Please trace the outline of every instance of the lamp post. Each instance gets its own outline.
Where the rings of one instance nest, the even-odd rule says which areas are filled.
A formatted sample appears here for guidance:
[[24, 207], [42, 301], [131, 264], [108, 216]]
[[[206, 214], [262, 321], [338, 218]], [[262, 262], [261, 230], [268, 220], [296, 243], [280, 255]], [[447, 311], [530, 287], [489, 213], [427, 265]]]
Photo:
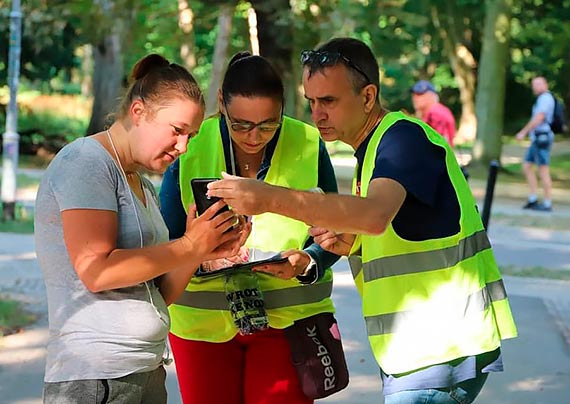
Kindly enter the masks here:
[[3, 220], [15, 220], [16, 187], [16, 171], [18, 166], [19, 144], [19, 136], [17, 132], [17, 91], [19, 80], [20, 59], [21, 51], [21, 22], [22, 16], [20, 6], [20, 0], [13, 0], [10, 15], [10, 40], [9, 45], [8, 68], [9, 102], [6, 112], [6, 131], [3, 136], [3, 157], [2, 178], [1, 197], [3, 209]]

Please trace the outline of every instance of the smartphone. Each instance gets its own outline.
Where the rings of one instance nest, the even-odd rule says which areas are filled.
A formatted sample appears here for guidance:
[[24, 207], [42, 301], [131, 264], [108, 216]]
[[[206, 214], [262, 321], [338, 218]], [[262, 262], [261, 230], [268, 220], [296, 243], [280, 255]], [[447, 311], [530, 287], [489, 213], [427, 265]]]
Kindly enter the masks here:
[[[191, 180], [191, 186], [195, 202], [198, 215], [200, 215], [216, 202], [221, 199], [217, 197], [211, 197], [207, 196], [207, 184], [216, 181], [220, 178], [195, 178]], [[229, 206], [225, 205], [215, 214], [217, 215], [225, 211], [229, 210]]]

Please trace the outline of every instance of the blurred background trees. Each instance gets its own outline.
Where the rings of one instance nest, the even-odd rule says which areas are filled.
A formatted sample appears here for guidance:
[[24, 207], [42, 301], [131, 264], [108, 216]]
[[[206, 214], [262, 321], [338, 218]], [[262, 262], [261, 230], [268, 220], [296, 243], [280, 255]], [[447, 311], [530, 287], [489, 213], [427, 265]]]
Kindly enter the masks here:
[[[501, 136], [514, 133], [528, 120], [533, 99], [529, 84], [532, 77], [544, 74], [554, 92], [570, 106], [570, 66], [566, 61], [570, 53], [570, 0], [430, 0], [261, 0], [241, 1], [207, 0], [97, 0], [91, 1], [29, 0], [22, 3], [23, 19], [19, 131], [22, 135], [22, 152], [35, 153], [42, 150], [52, 153], [72, 138], [102, 129], [127, 81], [127, 74], [136, 60], [153, 51], [190, 68], [207, 96], [208, 112], [217, 111], [216, 95], [227, 61], [237, 51], [248, 49], [270, 58], [282, 75], [286, 86], [286, 112], [310, 122], [301, 86], [299, 52], [335, 36], [353, 36], [369, 44], [377, 56], [381, 71], [381, 100], [388, 109], [412, 111], [409, 89], [417, 79], [430, 79], [440, 91], [440, 99], [452, 109], [458, 121], [460, 141], [467, 145], [477, 144], [475, 156], [485, 162], [501, 154]], [[0, 0], [0, 106], [7, 103], [6, 76], [10, 1]], [[4, 118], [0, 108], [0, 125]]]

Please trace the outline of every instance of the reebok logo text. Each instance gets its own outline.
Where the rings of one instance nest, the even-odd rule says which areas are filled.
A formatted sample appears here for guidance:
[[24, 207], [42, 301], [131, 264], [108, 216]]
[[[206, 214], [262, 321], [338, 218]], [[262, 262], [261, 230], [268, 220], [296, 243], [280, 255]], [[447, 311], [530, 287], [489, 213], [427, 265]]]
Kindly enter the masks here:
[[327, 349], [321, 342], [317, 337], [316, 328], [315, 324], [312, 328], [306, 327], [307, 336], [311, 338], [313, 342], [317, 345], [317, 357], [319, 357], [322, 365], [323, 365], [325, 378], [324, 379], [324, 387], [325, 391], [335, 388], [336, 382], [335, 374], [334, 369], [331, 364], [332, 364], [331, 357]]

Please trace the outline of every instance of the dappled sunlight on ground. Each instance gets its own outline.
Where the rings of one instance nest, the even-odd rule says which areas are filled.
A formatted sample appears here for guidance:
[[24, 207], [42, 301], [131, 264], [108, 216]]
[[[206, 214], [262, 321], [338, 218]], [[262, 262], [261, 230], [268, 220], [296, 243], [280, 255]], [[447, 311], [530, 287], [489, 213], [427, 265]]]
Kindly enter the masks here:
[[21, 363], [45, 358], [46, 354], [46, 346], [48, 338], [48, 332], [47, 328], [40, 328], [36, 329], [27, 330], [25, 336], [14, 334], [3, 337], [0, 341], [0, 367], [5, 366], [21, 364]]
[[[332, 403], [355, 404], [365, 402], [379, 404], [383, 404], [383, 398], [380, 392], [381, 390], [381, 384], [378, 379], [375, 377], [363, 375], [351, 375], [350, 378], [349, 385], [346, 389], [327, 398], [322, 400], [316, 400], [316, 403]], [[374, 396], [374, 400], [370, 399]]]
[[545, 229], [525, 227], [526, 228], [521, 228], [521, 232], [523, 236], [533, 240], [534, 241], [550, 241], [557, 242], [559, 239], [557, 235], [553, 232]]
[[508, 387], [508, 391], [520, 391], [524, 392], [541, 391], [547, 389], [558, 389], [563, 387], [559, 381], [554, 381], [552, 376], [541, 376], [537, 377], [533, 377], [511, 383]]
[[351, 339], [342, 337], [342, 341], [344, 350], [346, 354], [353, 354], [351, 353], [361, 352], [369, 349], [369, 345], [368, 345], [367, 341], [359, 341], [355, 339]]
[[0, 254], [0, 261], [29, 260], [35, 260], [36, 256], [35, 252], [25, 252], [27, 253], [15, 254]]

